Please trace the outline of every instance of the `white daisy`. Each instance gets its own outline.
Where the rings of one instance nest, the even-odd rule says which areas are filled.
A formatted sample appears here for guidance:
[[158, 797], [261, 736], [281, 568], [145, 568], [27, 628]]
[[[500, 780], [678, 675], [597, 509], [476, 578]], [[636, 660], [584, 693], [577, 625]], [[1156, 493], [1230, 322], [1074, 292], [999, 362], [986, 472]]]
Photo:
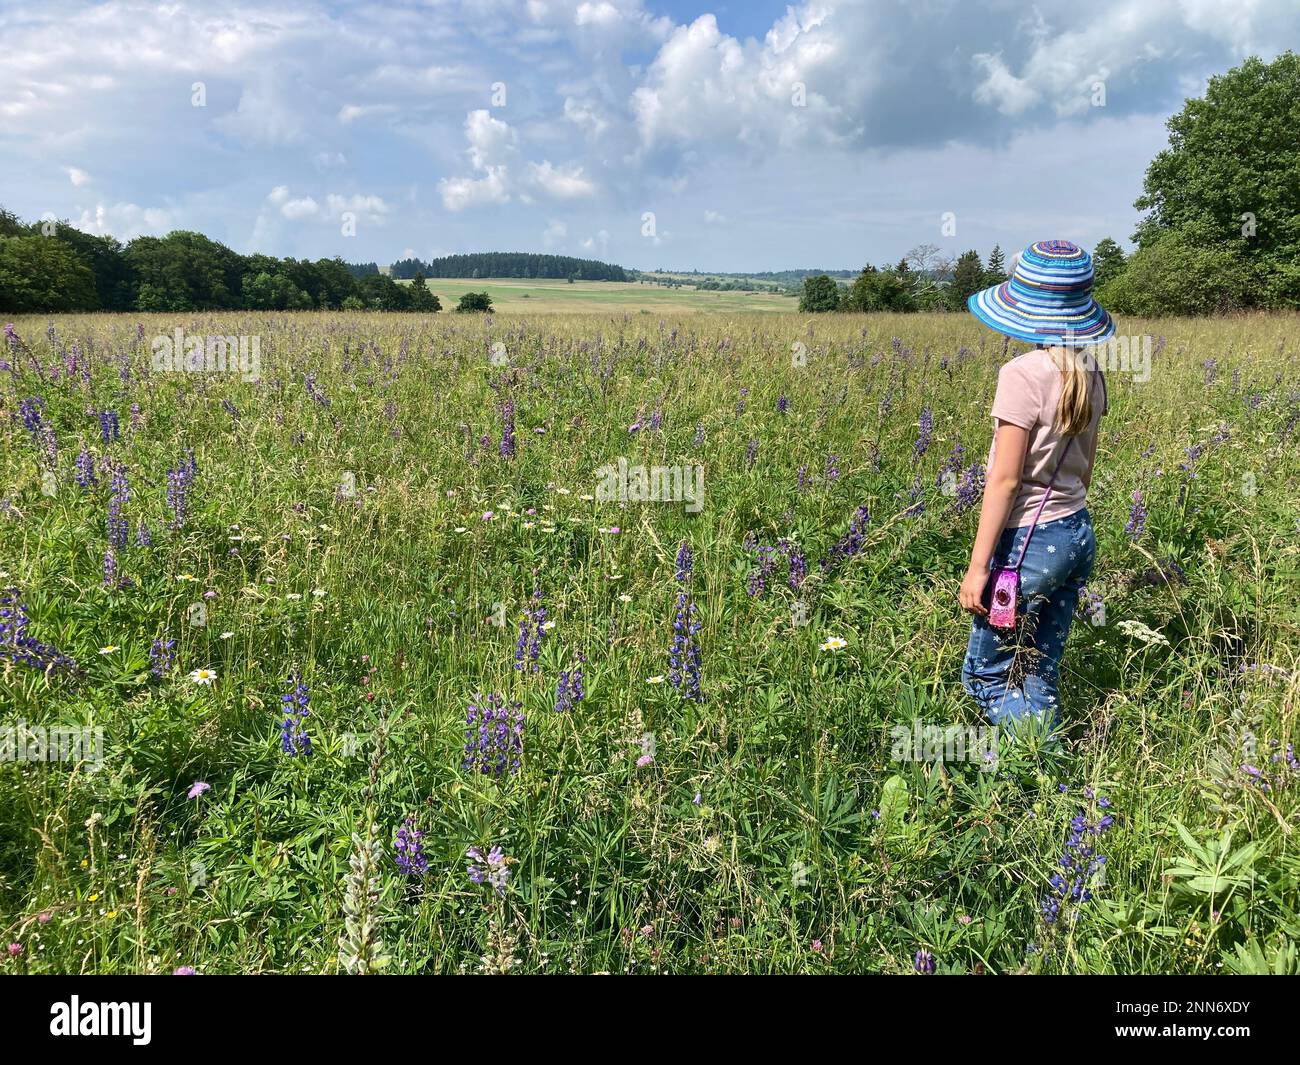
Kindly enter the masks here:
[[192, 671], [189, 675], [189, 680], [196, 685], [211, 685], [218, 676], [214, 670], [207, 668], [202, 668]]
[[659, 684], [664, 682], [665, 678], [663, 675], [654, 675], [656, 676], [647, 677], [646, 682], [650, 684]]
[[838, 651], [847, 647], [847, 641], [839, 637], [830, 637], [820, 645], [821, 650]]
[[99, 654], [104, 655], [115, 653], [121, 648], [117, 645], [107, 645], [99, 648]]

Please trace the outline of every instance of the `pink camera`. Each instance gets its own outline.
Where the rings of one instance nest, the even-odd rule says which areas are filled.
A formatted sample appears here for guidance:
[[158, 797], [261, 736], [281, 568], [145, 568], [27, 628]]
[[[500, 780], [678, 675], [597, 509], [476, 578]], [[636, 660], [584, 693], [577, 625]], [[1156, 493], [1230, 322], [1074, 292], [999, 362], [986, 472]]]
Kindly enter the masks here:
[[1005, 629], [1014, 628], [1016, 623], [1016, 608], [1019, 592], [1019, 570], [1014, 568], [1002, 568], [995, 570], [991, 578], [992, 590], [988, 622], [994, 627]]

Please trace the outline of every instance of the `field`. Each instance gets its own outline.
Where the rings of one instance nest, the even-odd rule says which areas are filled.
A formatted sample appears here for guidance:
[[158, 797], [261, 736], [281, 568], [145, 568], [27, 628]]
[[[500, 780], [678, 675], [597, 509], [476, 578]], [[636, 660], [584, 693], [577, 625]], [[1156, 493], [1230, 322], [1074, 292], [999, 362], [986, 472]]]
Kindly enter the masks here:
[[[915, 973], [1296, 972], [1300, 913], [1300, 768], [1291, 749], [1300, 728], [1300, 392], [1296, 317], [1120, 322], [1122, 332], [1154, 336], [1149, 376], [1113, 371], [1092, 498], [1100, 558], [1065, 659], [1063, 738], [1000, 735], [989, 749], [934, 751], [924, 727], [977, 730], [983, 723], [957, 680], [969, 626], [955, 599], [968, 556], [1002, 341], [964, 317], [621, 314], [614, 285], [525, 287], [605, 314], [436, 316], [333, 313], [18, 318], [0, 360], [0, 699], [8, 753], [0, 780], [0, 972], [864, 972]], [[261, 378], [152, 366], [155, 336], [258, 337]], [[604, 498], [621, 455], [633, 467], [667, 467], [679, 501]], [[100, 746], [63, 761], [32, 753], [54, 728], [103, 729]], [[491, 292], [510, 311], [514, 286], [472, 281]], [[667, 291], [630, 286], [637, 308]]]
[[702, 291], [692, 288], [668, 288], [650, 284], [614, 282], [576, 281], [571, 284], [564, 280], [460, 279], [433, 278], [426, 281], [429, 290], [439, 296], [444, 309], [453, 309], [463, 293], [485, 291], [492, 297], [494, 310], [524, 313], [681, 313], [694, 312], [731, 313], [751, 312], [792, 313], [797, 307], [797, 298], [772, 292]]

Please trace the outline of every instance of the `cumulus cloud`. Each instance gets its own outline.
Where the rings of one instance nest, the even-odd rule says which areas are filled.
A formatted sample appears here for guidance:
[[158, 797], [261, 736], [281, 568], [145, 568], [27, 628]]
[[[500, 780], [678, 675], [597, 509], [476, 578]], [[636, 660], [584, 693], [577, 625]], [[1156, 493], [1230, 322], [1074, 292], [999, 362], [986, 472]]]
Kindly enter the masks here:
[[70, 166], [65, 168], [70, 180], [71, 184], [76, 187], [80, 187], [86, 185], [91, 179], [90, 175], [85, 171], [75, 166]]
[[540, 162], [529, 162], [522, 168], [522, 177], [515, 177], [520, 169], [512, 165], [519, 155], [517, 131], [506, 122], [492, 116], [487, 110], [480, 109], [469, 112], [463, 126], [468, 146], [465, 153], [477, 176], [461, 176], [441, 179], [439, 188], [443, 204], [449, 211], [458, 211], [475, 206], [506, 203], [516, 198], [526, 203], [532, 202], [534, 194], [558, 200], [578, 199], [596, 193], [596, 185], [577, 164], [557, 166], [544, 159]]

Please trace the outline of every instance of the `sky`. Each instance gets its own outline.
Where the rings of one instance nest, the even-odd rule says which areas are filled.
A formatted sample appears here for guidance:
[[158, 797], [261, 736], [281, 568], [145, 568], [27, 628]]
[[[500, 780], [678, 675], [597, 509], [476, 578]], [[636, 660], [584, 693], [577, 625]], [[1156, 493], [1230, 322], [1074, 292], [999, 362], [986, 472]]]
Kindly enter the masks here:
[[54, 218], [120, 238], [196, 229], [244, 253], [378, 262], [472, 251], [543, 251], [614, 261], [626, 267], [747, 271], [890, 264], [923, 242], [949, 255], [1058, 237], [1093, 247], [1105, 235], [1128, 244], [1146, 165], [1168, 139], [1164, 121], [1207, 82], [1253, 53], [1268, 59], [1300, 44], [1296, 0], [979, 0], [816, 0], [800, 4], [671, 0], [410, 0], [67, 3], [0, 0], [0, 204], [25, 219]]

